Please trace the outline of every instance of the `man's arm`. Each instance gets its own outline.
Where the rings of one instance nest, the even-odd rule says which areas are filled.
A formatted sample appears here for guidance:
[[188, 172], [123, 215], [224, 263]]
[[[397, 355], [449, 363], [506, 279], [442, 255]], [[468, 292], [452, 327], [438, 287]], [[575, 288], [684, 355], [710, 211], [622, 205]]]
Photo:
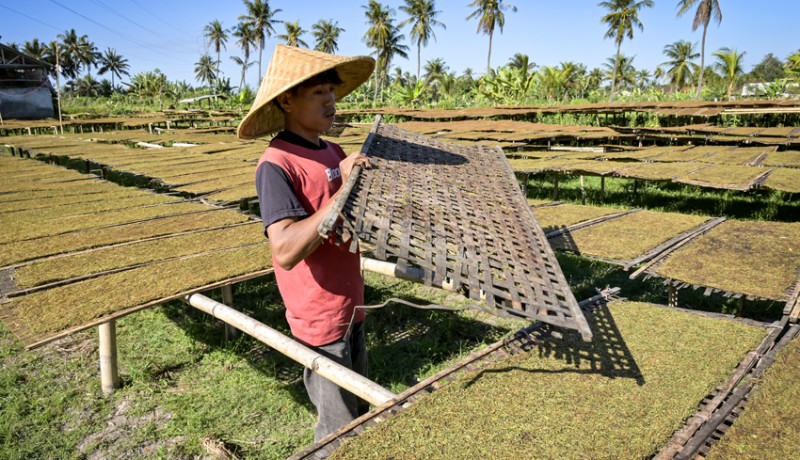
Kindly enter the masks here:
[[[292, 217], [283, 219], [270, 224], [266, 231], [270, 241], [272, 253], [275, 261], [280, 267], [286, 270], [290, 270], [301, 261], [316, 250], [325, 239], [319, 235], [317, 229], [331, 210], [342, 189], [340, 189], [313, 214], [303, 219]], [[342, 176], [342, 184], [346, 183], [354, 166], [369, 168], [370, 164], [368, 158], [360, 153], [353, 153], [340, 162], [340, 168]]]

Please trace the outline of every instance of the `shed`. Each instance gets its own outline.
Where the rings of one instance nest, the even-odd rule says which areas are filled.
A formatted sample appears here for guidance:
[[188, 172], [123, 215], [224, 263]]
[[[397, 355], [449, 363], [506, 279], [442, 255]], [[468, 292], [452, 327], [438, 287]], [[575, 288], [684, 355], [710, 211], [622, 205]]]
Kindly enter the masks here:
[[48, 77], [53, 66], [47, 62], [34, 58], [6, 45], [0, 44], [0, 114], [3, 119], [34, 119], [53, 118], [56, 112], [53, 104], [54, 90]]

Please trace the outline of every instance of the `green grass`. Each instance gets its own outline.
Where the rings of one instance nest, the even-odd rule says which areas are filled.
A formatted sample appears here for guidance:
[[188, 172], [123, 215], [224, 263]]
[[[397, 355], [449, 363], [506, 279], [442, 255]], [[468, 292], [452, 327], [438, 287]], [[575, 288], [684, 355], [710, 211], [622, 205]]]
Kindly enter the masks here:
[[330, 459], [499, 458], [575, 459], [582, 458], [650, 458], [696, 409], [699, 401], [725, 379], [744, 355], [756, 347], [766, 334], [764, 329], [697, 316], [644, 303], [618, 302], [601, 309], [590, 319], [596, 339], [587, 344], [575, 333], [568, 333], [563, 341], [546, 342], [533, 351], [503, 360], [486, 369], [468, 374], [415, 402], [412, 406], [346, 442]]
[[[24, 351], [6, 328], [0, 324], [0, 458], [12, 460], [39, 458], [199, 458], [209, 455], [200, 443], [206, 435], [220, 440], [243, 458], [282, 459], [312, 443], [315, 413], [302, 385], [302, 366], [248, 336], [225, 341], [222, 323], [182, 303], [174, 302], [117, 320], [121, 388], [107, 398], [100, 393], [96, 332], [92, 329], [31, 351]], [[420, 310], [392, 303], [383, 309], [369, 310], [367, 324], [371, 379], [397, 393], [455, 362], [472, 351], [526, 324], [521, 321], [503, 320], [473, 311], [452, 312]], [[234, 291], [236, 308], [289, 335], [276, 285], [268, 277], [239, 284]], [[416, 303], [466, 304], [461, 298], [440, 290], [368, 274], [366, 293], [368, 303], [381, 303], [392, 296]]]
[[[739, 219], [793, 222], [800, 220], [800, 203], [794, 195], [783, 192], [764, 190], [753, 190], [745, 192], [728, 190], [717, 190], [673, 183], [638, 181], [634, 193], [634, 180], [621, 178], [605, 178], [605, 197], [601, 196], [600, 177], [585, 176], [586, 204], [598, 205], [609, 204], [634, 208], [643, 208], [652, 210], [711, 216], [722, 216]], [[539, 199], [553, 199], [553, 180], [551, 174], [538, 174], [530, 177], [527, 190], [528, 198]], [[581, 194], [579, 176], [566, 176], [561, 174], [559, 178], [559, 200], [566, 202], [581, 203]]]
[[797, 371], [800, 367], [800, 342], [796, 338], [779, 352], [776, 360], [759, 382], [751, 394], [745, 410], [718, 444], [711, 451], [707, 459], [712, 460], [731, 459], [778, 460], [796, 457], [797, 447], [800, 443], [800, 426], [796, 423], [800, 416], [800, 376]]

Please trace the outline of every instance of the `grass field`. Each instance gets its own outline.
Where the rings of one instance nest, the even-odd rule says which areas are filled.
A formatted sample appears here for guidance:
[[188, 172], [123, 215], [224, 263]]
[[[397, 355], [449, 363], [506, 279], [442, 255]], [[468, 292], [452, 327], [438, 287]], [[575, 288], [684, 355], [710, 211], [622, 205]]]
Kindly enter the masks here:
[[[25, 351], [4, 325], [0, 324], [0, 459], [83, 458], [213, 458], [213, 446], [220, 444], [240, 458], [281, 459], [312, 443], [315, 414], [302, 385], [302, 367], [246, 335], [227, 342], [222, 324], [178, 301], [131, 315], [117, 322], [122, 387], [109, 397], [101, 395], [96, 330], [82, 332], [32, 351]], [[401, 431], [379, 441], [385, 448], [359, 448], [352, 458], [365, 458], [364, 451], [386, 458], [474, 457], [515, 456], [538, 458], [645, 458], [653, 454], [714, 385], [729, 375], [738, 358], [756, 345], [762, 331], [730, 322], [674, 313], [649, 304], [667, 302], [667, 288], [659, 278], [628, 280], [629, 273], [617, 266], [560, 252], [556, 256], [578, 301], [596, 294], [597, 287], [618, 286], [632, 303], [607, 310], [636, 368], [613, 369], [613, 363], [585, 357], [600, 356], [605, 339], [587, 345], [571, 339], [541, 348], [538, 355], [502, 364], [506, 370], [451, 387], [428, 407], [415, 407], [411, 415], [394, 423], [411, 425], [413, 443]], [[396, 394], [528, 323], [501, 319], [472, 311], [428, 311], [395, 304], [369, 313], [370, 377]], [[726, 216], [739, 219], [797, 222], [800, 204], [791, 194], [761, 190], [743, 192], [703, 189], [690, 185], [638, 182], [628, 179], [606, 179], [605, 197], [600, 197], [600, 179], [586, 176], [587, 202], [615, 212], [635, 207], [698, 216]], [[744, 428], [716, 458], [759, 458], [760, 449], [797, 439], [793, 430], [777, 431], [774, 422], [791, 428], [797, 416], [791, 410], [797, 374], [791, 347], [772, 383], [765, 377], [761, 402], [786, 389], [788, 396], [752, 416], [754, 428]], [[269, 277], [236, 285], [236, 308], [288, 334], [277, 289]], [[392, 296], [420, 304], [466, 305], [460, 296], [368, 274], [367, 303], [379, 303]], [[41, 238], [13, 248], [1, 245], [0, 259], [8, 263], [118, 240], [119, 231], [96, 231], [83, 240], [76, 237]], [[737, 311], [737, 299], [681, 290], [681, 306], [724, 313]], [[553, 198], [553, 178], [544, 173], [529, 178], [528, 200], [537, 204]], [[503, 430], [501, 416], [487, 419], [484, 409], [501, 400], [505, 408], [536, 408]], [[781, 318], [782, 302], [747, 302], [746, 317], [769, 321]], [[560, 200], [574, 204], [582, 200], [578, 177], [559, 179]], [[467, 444], [451, 432], [478, 437], [493, 432], [480, 451], [458, 450]], [[127, 232], [137, 238], [163, 230], [170, 219], [163, 219], [161, 227], [134, 226]], [[442, 452], [417, 443], [431, 438], [460, 447]], [[236, 200], [243, 192], [232, 188], [207, 198], [222, 201]], [[467, 410], [455, 409], [452, 403], [467, 396], [479, 398]], [[510, 432], [514, 438], [500, 443], [518, 450], [511, 452], [490, 451]], [[14, 201], [4, 211], [26, 214]], [[193, 221], [173, 223], [191, 229], [201, 224]], [[49, 196], [54, 192], [43, 185], [38, 195]], [[528, 452], [525, 446], [536, 444], [541, 450]], [[504, 388], [514, 390], [500, 395], [491, 391]], [[471, 434], [472, 424], [486, 430]], [[217, 216], [201, 216], [204, 225]], [[422, 418], [427, 428], [414, 427]], [[583, 358], [569, 363], [565, 356]]]
[[[96, 331], [90, 329], [32, 351], [25, 351], [4, 326], [0, 326], [0, 459], [62, 458], [201, 458], [207, 454], [203, 438], [219, 440], [243, 458], [282, 459], [312, 442], [315, 416], [302, 384], [302, 366], [245, 335], [228, 342], [221, 323], [182, 303], [172, 303], [119, 319], [117, 327], [122, 388], [105, 398], [100, 389]], [[368, 341], [372, 379], [397, 393], [455, 362], [467, 354], [524, 325], [521, 321], [501, 320], [471, 311], [454, 312], [417, 310], [400, 304], [369, 312]], [[238, 284], [235, 294], [236, 306], [261, 321], [288, 333], [276, 286], [269, 278]], [[420, 304], [434, 303], [464, 304], [460, 299], [443, 291], [368, 275], [367, 302], [378, 303], [392, 296]]]

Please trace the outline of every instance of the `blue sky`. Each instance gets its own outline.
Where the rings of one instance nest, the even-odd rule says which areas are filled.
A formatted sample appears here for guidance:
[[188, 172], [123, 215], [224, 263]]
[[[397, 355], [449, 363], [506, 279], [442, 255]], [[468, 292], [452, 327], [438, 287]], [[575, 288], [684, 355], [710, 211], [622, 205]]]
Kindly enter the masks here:
[[[129, 61], [131, 75], [158, 68], [172, 80], [184, 80], [196, 86], [193, 67], [205, 50], [203, 28], [215, 19], [231, 29], [245, 11], [243, 1], [236, 0], [0, 0], [0, 42], [21, 44], [34, 38], [49, 42], [68, 29], [74, 28], [79, 35], [86, 35], [102, 51], [112, 47]], [[565, 60], [582, 63], [589, 68], [600, 67], [616, 52], [613, 40], [603, 38], [606, 28], [599, 20], [607, 12], [593, 0], [508, 0], [518, 12], [506, 12], [506, 22], [502, 35], [496, 30], [492, 51], [492, 67], [504, 64], [516, 53], [525, 53], [539, 66], [554, 66]], [[797, 20], [800, 16], [800, 0], [720, 0], [723, 16], [721, 25], [712, 22], [707, 37], [707, 61], [713, 51], [726, 47], [746, 52], [744, 63], [748, 71], [769, 52], [782, 60], [800, 48]], [[436, 9], [440, 11], [439, 19], [447, 28], [434, 28], [435, 37], [422, 52], [422, 62], [436, 58], [443, 59], [449, 70], [461, 74], [467, 67], [479, 74], [485, 70], [488, 48], [488, 36], [476, 32], [478, 21], [466, 19], [473, 9], [467, 7], [472, 0], [436, 0]], [[677, 0], [654, 0], [655, 6], [639, 13], [645, 31], [635, 31], [634, 39], [623, 41], [622, 53], [634, 57], [633, 66], [653, 71], [665, 59], [663, 47], [681, 39], [696, 42], [699, 51], [702, 29], [691, 31], [693, 12], [677, 18]], [[339, 54], [356, 55], [371, 53], [361, 40], [367, 28], [363, 7], [368, 1], [302, 0], [270, 0], [271, 8], [283, 10], [275, 16], [282, 21], [298, 21], [307, 32], [303, 39], [313, 47], [312, 25], [321, 19], [336, 21], [345, 31], [339, 39]], [[242, 54], [231, 41], [222, 53], [222, 72], [235, 85], [239, 83], [240, 70], [229, 57]], [[409, 29], [402, 29], [409, 47], [409, 59], [396, 58], [394, 64], [416, 74], [416, 46], [410, 42]], [[401, 10], [402, 0], [382, 0], [394, 10], [397, 23], [406, 18]], [[263, 72], [278, 40], [274, 37], [268, 40], [263, 59]], [[256, 63], [247, 74], [247, 83], [252, 87], [260, 80]], [[276, 25], [276, 33], [284, 33], [283, 24]]]

